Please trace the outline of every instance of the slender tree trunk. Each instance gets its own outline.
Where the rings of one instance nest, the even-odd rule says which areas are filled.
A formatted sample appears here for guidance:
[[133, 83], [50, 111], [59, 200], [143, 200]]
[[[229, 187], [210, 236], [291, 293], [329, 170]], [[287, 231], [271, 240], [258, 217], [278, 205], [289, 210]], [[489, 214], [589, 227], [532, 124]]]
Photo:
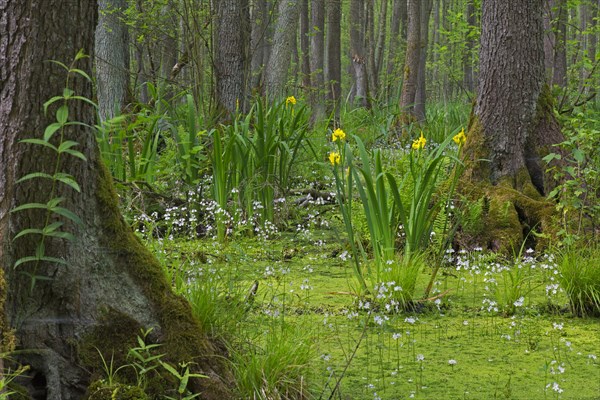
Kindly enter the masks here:
[[425, 121], [426, 117], [426, 67], [429, 30], [429, 21], [433, 4], [433, 0], [421, 0], [421, 13], [420, 17], [421, 21], [420, 32], [420, 42], [419, 61], [417, 85], [417, 89], [415, 95], [415, 100], [414, 113], [418, 121]]
[[305, 93], [309, 96], [312, 89], [311, 84], [310, 48], [309, 27], [309, 13], [308, 0], [301, 0], [300, 7], [300, 37], [301, 63], [302, 85]]
[[397, 77], [399, 71], [401, 71], [400, 65], [401, 65], [400, 55], [404, 46], [404, 38], [400, 35], [400, 30], [402, 23], [402, 10], [406, 8], [406, 0], [394, 0], [393, 5], [392, 16], [390, 24], [390, 40], [388, 56], [386, 83], [388, 91], [387, 95], [389, 99], [393, 92], [392, 92], [399, 82], [400, 81]]
[[566, 44], [567, 40], [567, 28], [568, 12], [566, 0], [555, 0], [555, 6], [556, 12], [554, 33], [555, 39], [553, 77], [552, 83], [563, 88], [567, 86], [567, 48]]
[[377, 94], [378, 83], [376, 73], [376, 54], [375, 31], [374, 6], [374, 0], [369, 0], [365, 2], [365, 23], [364, 48], [366, 49], [367, 57], [367, 72], [369, 92], [371, 97], [376, 98]]
[[262, 80], [264, 66], [266, 41], [265, 37], [267, 33], [267, 27], [269, 19], [267, 11], [267, 7], [266, 0], [252, 0], [251, 15], [251, 42], [250, 46], [251, 50], [251, 91], [254, 93], [263, 91], [260, 88]]
[[279, 3], [278, 15], [274, 33], [272, 50], [265, 74], [265, 88], [268, 97], [272, 100], [287, 94], [287, 90], [286, 85], [292, 52], [292, 48], [295, 44], [294, 40], [294, 32], [297, 28], [299, 11], [298, 0], [286, 0]]
[[324, 79], [324, 55], [325, 11], [325, 0], [311, 0], [311, 23], [312, 27], [311, 32], [310, 49], [311, 77], [313, 85], [313, 89], [311, 99], [313, 113], [311, 117], [312, 122], [318, 121], [324, 117], [325, 113], [325, 102], [323, 101]]
[[225, 118], [231, 117], [238, 109], [243, 110], [245, 101], [245, 82], [249, 61], [248, 57], [249, 21], [249, 10], [247, 1], [241, 0], [218, 0], [216, 4], [217, 18], [217, 26], [214, 39], [215, 47], [216, 100], [217, 105], [224, 113]]
[[328, 113], [334, 112], [336, 122], [339, 118], [339, 108], [341, 96], [341, 0], [328, 0], [327, 9], [327, 24], [328, 28], [327, 37], [327, 71], [328, 105]]
[[364, 21], [364, 3], [360, 0], [351, 0], [350, 5], [350, 33], [351, 61], [353, 70], [355, 97], [355, 103], [361, 107], [370, 107], [369, 92], [367, 70], [367, 56], [364, 47], [364, 33], [363, 29]]
[[463, 82], [464, 88], [470, 93], [474, 92], [475, 88], [474, 82], [473, 63], [473, 50], [475, 47], [475, 42], [473, 36], [473, 32], [476, 28], [477, 21], [474, 0], [467, 0], [466, 9], [466, 20], [468, 25], [468, 29], [466, 33], [465, 44], [465, 53], [463, 59], [463, 75], [464, 73]]
[[[82, 400], [92, 375], [101, 376], [101, 364], [96, 348], [107, 358], [114, 354], [116, 363], [124, 363], [128, 348], [135, 345], [140, 329], [154, 328], [147, 341], [162, 344], [163, 360], [174, 363], [190, 361], [210, 378], [191, 381], [191, 388], [212, 399], [231, 398], [232, 394], [219, 376], [228, 375], [212, 345], [204, 339], [199, 325], [192, 316], [189, 305], [181, 298], [173, 294], [157, 260], [144, 248], [121, 216], [110, 176], [102, 163], [93, 131], [79, 124], [65, 127], [64, 139], [77, 141], [76, 149], [86, 157], [86, 161], [64, 153], [60, 161], [60, 171], [68, 174], [82, 186], [79, 192], [59, 182], [55, 187], [54, 198], [62, 198], [60, 206], [73, 212], [81, 219], [81, 224], [74, 224], [54, 213], [52, 219], [66, 224], [61, 228], [75, 236], [70, 240], [46, 236], [42, 254], [47, 258], [38, 262], [26, 262], [15, 267], [16, 260], [40, 254], [40, 235], [26, 235], [14, 240], [17, 233], [30, 228], [43, 229], [47, 211], [38, 209], [10, 212], [17, 206], [34, 202], [47, 204], [53, 191], [50, 179], [35, 178], [18, 183], [18, 179], [32, 172], [55, 173], [56, 153], [43, 146], [21, 143], [26, 138], [41, 138], [48, 124], [53, 122], [60, 102], [52, 105], [45, 114], [42, 103], [54, 96], [63, 94], [65, 86], [65, 70], [47, 60], [57, 60], [69, 64], [79, 49], [93, 52], [97, 7], [94, 1], [67, 2], [58, 0], [0, 2], [0, 25], [10, 33], [0, 38], [0, 161], [3, 171], [0, 175], [0, 263], [6, 276], [7, 302], [2, 311], [14, 329], [18, 344], [14, 358], [32, 367], [21, 382], [36, 399]], [[94, 124], [95, 110], [84, 101], [69, 101], [68, 119], [90, 125]], [[92, 98], [92, 85], [77, 75], [69, 85], [76, 95]], [[85, 71], [91, 71], [90, 59], [82, 59], [77, 67]], [[58, 131], [51, 143], [58, 145]]]
[[409, 119], [414, 118], [415, 114], [414, 109], [418, 80], [418, 74], [420, 62], [421, 36], [421, 6], [419, 1], [415, 0], [408, 0], [408, 4], [407, 8], [408, 12], [407, 47], [405, 60], [403, 84], [400, 101], [400, 113]]
[[128, 28], [123, 19], [123, 12], [127, 6], [126, 0], [99, 0], [98, 23], [95, 36], [95, 66], [96, 72], [98, 113], [102, 122], [118, 115], [126, 104], [129, 88], [129, 75], [130, 61]]
[[376, 93], [379, 93], [379, 87], [380, 77], [382, 69], [384, 57], [385, 49], [386, 36], [387, 26], [387, 18], [388, 1], [386, 0], [381, 1], [379, 16], [377, 25], [379, 28], [378, 32], [378, 36], [375, 54], [375, 66], [376, 82], [378, 82], [378, 85], [375, 90]]

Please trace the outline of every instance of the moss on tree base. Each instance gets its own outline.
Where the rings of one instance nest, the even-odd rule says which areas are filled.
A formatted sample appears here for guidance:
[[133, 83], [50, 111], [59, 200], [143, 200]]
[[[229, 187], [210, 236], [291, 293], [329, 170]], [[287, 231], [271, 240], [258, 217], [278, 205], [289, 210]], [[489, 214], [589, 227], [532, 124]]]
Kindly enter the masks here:
[[[165, 354], [162, 360], [176, 366], [183, 362], [191, 362], [192, 372], [204, 374], [207, 378], [190, 380], [189, 389], [195, 393], [202, 393], [202, 399], [220, 399], [231, 398], [232, 375], [227, 366], [224, 352], [212, 343], [204, 334], [199, 323], [193, 318], [190, 306], [184, 298], [173, 293], [156, 258], [147, 250], [126, 224], [117, 207], [117, 196], [114, 190], [111, 177], [104, 165], [100, 162], [97, 166], [99, 173], [96, 198], [102, 215], [100, 236], [103, 247], [110, 249], [118, 273], [125, 273], [141, 291], [148, 303], [148, 308], [144, 311], [156, 321], [156, 326], [142, 326], [135, 310], [125, 312], [110, 308], [101, 309], [100, 317], [93, 328], [85, 335], [79, 346], [81, 363], [87, 368], [93, 371], [92, 377], [100, 378], [102, 362], [98, 350], [105, 358], [115, 354], [115, 367], [126, 364], [127, 351], [135, 344], [141, 329], [154, 328], [148, 339], [153, 343], [160, 344], [160, 354]], [[168, 372], [155, 377], [158, 382], [152, 382], [148, 389], [158, 395], [163, 386], [173, 388]]]
[[[482, 229], [473, 235], [477, 237], [461, 237], [461, 231], [456, 235], [459, 243], [477, 244], [491, 250], [506, 254], [513, 254], [519, 250], [525, 240], [528, 246], [544, 249], [555, 234], [553, 227], [557, 217], [555, 204], [546, 200], [532, 182], [528, 169], [524, 166], [512, 176], [506, 176], [493, 184], [490, 179], [490, 152], [485, 143], [482, 127], [476, 117], [472, 114], [470, 123], [467, 143], [463, 149], [463, 157], [465, 161], [465, 172], [461, 178], [460, 190], [469, 202], [484, 200]], [[542, 235], [532, 235], [531, 231], [544, 233]]]

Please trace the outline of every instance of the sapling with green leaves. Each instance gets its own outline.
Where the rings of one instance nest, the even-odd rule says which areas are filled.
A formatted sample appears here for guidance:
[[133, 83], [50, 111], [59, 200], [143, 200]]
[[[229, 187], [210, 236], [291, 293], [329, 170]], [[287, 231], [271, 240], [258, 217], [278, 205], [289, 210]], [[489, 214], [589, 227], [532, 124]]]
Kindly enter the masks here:
[[55, 113], [55, 121], [47, 126], [41, 138], [30, 138], [22, 140], [21, 143], [46, 147], [55, 153], [54, 164], [52, 168], [53, 173], [37, 172], [32, 172], [20, 178], [17, 183], [38, 179], [51, 180], [51, 189], [46, 203], [28, 203], [22, 204], [12, 209], [12, 213], [35, 209], [45, 210], [43, 226], [39, 228], [32, 227], [23, 229], [15, 235], [14, 240], [27, 235], [35, 235], [39, 237], [34, 254], [17, 259], [14, 264], [14, 268], [27, 264], [33, 264], [32, 272], [23, 272], [31, 277], [31, 290], [33, 290], [37, 280], [46, 280], [50, 278], [36, 274], [42, 262], [65, 265], [66, 261], [60, 258], [48, 256], [45, 251], [48, 238], [55, 238], [70, 241], [74, 239], [73, 233], [64, 229], [67, 222], [82, 225], [81, 219], [71, 210], [62, 206], [64, 198], [60, 196], [60, 192], [64, 186], [81, 193], [80, 186], [73, 176], [61, 170], [61, 162], [64, 157], [75, 157], [87, 162], [83, 153], [76, 149], [79, 143], [66, 138], [66, 131], [69, 127], [80, 125], [90, 127], [82, 122], [69, 120], [69, 105], [76, 101], [82, 101], [96, 107], [95, 103], [87, 98], [77, 95], [70, 87], [71, 80], [77, 75], [91, 81], [90, 77], [83, 71], [75, 67], [78, 61], [88, 56], [80, 50], [76, 55], [70, 66], [58, 61], [49, 61], [60, 66], [66, 71], [66, 77], [65, 86], [62, 95], [54, 96], [43, 104], [44, 113], [48, 112], [49, 107], [57, 103], [58, 107]]

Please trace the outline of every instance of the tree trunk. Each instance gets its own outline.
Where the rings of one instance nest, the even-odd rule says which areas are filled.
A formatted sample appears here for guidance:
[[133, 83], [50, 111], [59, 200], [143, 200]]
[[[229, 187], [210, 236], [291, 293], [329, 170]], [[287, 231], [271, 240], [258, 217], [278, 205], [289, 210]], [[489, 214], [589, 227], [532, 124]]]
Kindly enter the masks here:
[[408, 0], [407, 8], [408, 12], [407, 41], [407, 45], [404, 70], [404, 76], [400, 102], [400, 111], [404, 121], [414, 119], [415, 115], [414, 107], [418, 81], [418, 74], [420, 62], [421, 34], [421, 6], [419, 1], [415, 0]]
[[263, 74], [266, 42], [265, 37], [269, 20], [267, 8], [266, 0], [252, 0], [251, 15], [251, 38], [250, 42], [251, 54], [251, 91], [254, 93], [262, 93], [261, 85]]
[[328, 106], [328, 113], [334, 112], [336, 122], [339, 118], [339, 109], [341, 94], [341, 0], [328, 0], [327, 12], [328, 16], [327, 51], [327, 68]]
[[313, 87], [311, 99], [312, 111], [311, 120], [313, 123], [325, 117], [325, 102], [323, 101], [324, 79], [324, 58], [325, 6], [325, 0], [311, 0], [311, 28], [310, 52], [311, 76]]
[[[30, 228], [43, 228], [47, 213], [39, 208], [10, 213], [15, 207], [28, 203], [47, 203], [52, 195], [52, 181], [36, 178], [17, 183], [18, 179], [34, 171], [53, 174], [57, 159], [56, 153], [43, 146], [20, 143], [23, 139], [42, 136], [46, 127], [53, 121], [59, 102], [52, 105], [46, 115], [41, 105], [51, 97], [62, 94], [65, 86], [65, 70], [47, 60], [70, 61], [79, 49], [93, 50], [97, 7], [94, 1], [67, 2], [58, 0], [22, 2], [0, 2], [0, 25], [11, 34], [0, 37], [0, 162], [4, 169], [0, 177], [0, 259], [7, 281], [7, 301], [3, 311], [14, 329], [18, 342], [17, 352], [11, 357], [32, 367], [23, 381], [33, 398], [70, 400], [83, 398], [92, 373], [100, 374], [101, 364], [95, 346], [107, 359], [114, 352], [116, 362], [125, 362], [124, 358], [142, 328], [154, 328], [149, 340], [162, 345], [163, 360], [171, 362], [192, 361], [210, 378], [193, 381], [191, 387], [201, 391], [206, 398], [218, 399], [231, 398], [231, 393], [219, 376], [229, 376], [211, 344], [203, 338], [200, 327], [186, 302], [173, 294], [156, 259], [144, 248], [121, 217], [111, 179], [101, 161], [93, 130], [78, 125], [68, 126], [64, 138], [78, 142], [76, 149], [85, 154], [87, 162], [64, 153], [58, 170], [70, 174], [81, 186], [81, 193], [59, 182], [53, 198], [64, 198], [60, 205], [78, 215], [82, 224], [74, 224], [55, 213], [50, 221], [65, 222], [64, 229], [75, 235], [70, 241], [46, 236], [43, 257], [55, 257], [56, 261], [27, 262], [14, 267], [16, 261], [29, 256], [40, 255], [40, 235], [29, 234], [14, 240], [16, 234]], [[94, 124], [95, 110], [84, 102], [71, 100], [68, 109], [68, 120]], [[69, 85], [76, 95], [91, 97], [92, 85], [78, 75], [70, 80]], [[91, 70], [90, 59], [84, 59], [76, 66], [85, 71]], [[56, 146], [61, 135], [57, 132], [52, 141]]]
[[474, 0], [468, 0], [466, 7], [466, 19], [468, 27], [465, 40], [465, 51], [463, 59], [463, 75], [464, 73], [463, 81], [464, 89], [470, 93], [473, 93], [475, 89], [473, 67], [473, 51], [475, 47], [475, 41], [473, 37], [473, 32], [476, 28], [477, 21]]
[[364, 33], [363, 29], [364, 19], [364, 3], [360, 0], [351, 0], [350, 5], [350, 33], [351, 61], [353, 70], [355, 98], [354, 102], [361, 107], [370, 107], [369, 90], [368, 86], [367, 65], [367, 59], [364, 47]]
[[401, 64], [399, 54], [402, 54], [402, 49], [404, 45], [404, 38], [400, 35], [400, 30], [402, 23], [402, 10], [406, 8], [406, 0], [394, 0], [393, 4], [392, 17], [390, 23], [390, 40], [388, 56], [387, 74], [385, 82], [388, 90], [387, 97], [390, 98], [393, 88], [397, 86], [399, 79], [397, 78], [398, 72], [402, 69], [398, 66]]
[[265, 87], [267, 96], [271, 100], [287, 95], [286, 88], [288, 73], [292, 52], [292, 48], [295, 44], [294, 39], [294, 32], [297, 28], [299, 11], [298, 0], [287, 0], [279, 2], [278, 15], [273, 40], [272, 50], [266, 70], [265, 77]]
[[479, 191], [488, 198], [489, 210], [486, 222], [486, 246], [507, 251], [520, 245], [523, 239], [523, 233], [535, 228], [547, 229], [547, 217], [553, 212], [554, 206], [544, 201], [543, 195], [551, 183], [545, 174], [541, 159], [548, 151], [555, 151], [550, 145], [561, 142], [562, 136], [553, 114], [551, 96], [545, 83], [543, 38], [544, 34], [542, 0], [525, 0], [517, 2], [507, 2], [503, 0], [488, 0], [483, 2], [480, 56], [479, 90], [465, 150], [468, 166], [465, 177], [492, 184]]
[[554, 22], [555, 25], [553, 29], [555, 38], [554, 45], [553, 79], [552, 83], [564, 89], [567, 85], [567, 28], [568, 12], [566, 0], [554, 0], [555, 7], [554, 8], [556, 15]]
[[245, 99], [245, 82], [248, 64], [249, 26], [248, 4], [246, 0], [218, 0], [216, 4], [217, 12], [217, 24], [215, 42], [216, 101], [219, 108], [225, 112], [225, 119], [230, 118], [238, 109], [243, 111]]
[[122, 109], [125, 105], [129, 90], [129, 72], [130, 64], [128, 27], [123, 20], [123, 11], [127, 8], [126, 0], [98, 0], [99, 9], [98, 20], [95, 37], [95, 65], [96, 73], [98, 113], [102, 122], [120, 114]]
[[383, 63], [385, 48], [385, 42], [387, 27], [387, 16], [388, 0], [381, 1], [378, 23], [379, 30], [378, 31], [378, 36], [375, 54], [375, 70], [377, 87], [374, 89], [378, 96], [379, 92], [380, 78]]
[[311, 76], [310, 55], [309, 20], [309, 13], [308, 0], [301, 0], [300, 7], [300, 37], [301, 63], [302, 84], [304, 91], [309, 96], [311, 91]]
[[420, 31], [420, 42], [419, 61], [417, 85], [417, 89], [415, 95], [415, 99], [414, 114], [418, 121], [422, 122], [426, 120], [426, 68], [429, 28], [429, 21], [433, 4], [433, 0], [421, 0], [421, 13], [420, 18], [421, 22]]

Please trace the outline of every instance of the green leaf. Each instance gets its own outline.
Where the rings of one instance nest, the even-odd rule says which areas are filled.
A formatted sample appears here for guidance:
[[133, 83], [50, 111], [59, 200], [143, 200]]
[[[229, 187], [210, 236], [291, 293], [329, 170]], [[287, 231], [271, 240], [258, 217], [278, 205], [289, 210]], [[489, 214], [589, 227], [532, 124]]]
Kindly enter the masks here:
[[77, 61], [84, 58], [88, 58], [90, 57], [86, 54], [85, 53], [83, 48], [79, 50], [78, 51], [75, 57], [75, 61]]
[[80, 69], [74, 68], [73, 68], [69, 70], [69, 72], [78, 74], [82, 76], [89, 81], [92, 81], [90, 77], [87, 73]]
[[44, 134], [44, 139], [45, 141], [49, 141], [50, 139], [56, 131], [60, 129], [62, 125], [59, 123], [52, 123], [46, 127]]
[[71, 187], [78, 192], [82, 192], [79, 185], [76, 181], [72, 175], [60, 172], [55, 174], [52, 178], [65, 184]]
[[76, 237], [72, 234], [68, 232], [62, 231], [53, 231], [51, 232], [46, 234], [45, 236], [54, 237], [67, 240], [70, 241], [74, 241]]
[[49, 209], [49, 208], [48, 204], [36, 203], [27, 203], [14, 208], [10, 211], [11, 213], [30, 209]]
[[72, 96], [71, 99], [74, 99], [86, 102], [87, 103], [96, 108], [98, 107], [96, 103], [89, 99], [85, 97], [81, 96]]
[[29, 229], [25, 229], [16, 234], [12, 241], [14, 241], [19, 238], [23, 236], [34, 234], [38, 234], [43, 235], [44, 233], [41, 229], [33, 228], [27, 228]]
[[59, 153], [63, 153], [66, 150], [79, 145], [79, 143], [71, 140], [66, 140], [59, 145], [58, 150]]
[[63, 96], [54, 96], [43, 104], [44, 113], [47, 113], [47, 110], [49, 106], [57, 101], [61, 100], [65, 100]]
[[550, 153], [541, 159], [547, 163], [549, 163], [555, 159], [559, 160], [561, 159], [561, 155], [556, 153]]
[[59, 61], [53, 60], [48, 60], [48, 62], [50, 62], [60, 66], [66, 70], [67, 71], [69, 71], [69, 67], [63, 63]]
[[59, 221], [56, 221], [46, 226], [42, 229], [42, 233], [45, 235], [46, 235], [58, 230], [60, 227], [64, 225], [64, 223]]
[[57, 151], [57, 149], [55, 146], [48, 142], [41, 139], [36, 139], [32, 138], [30, 139], [25, 139], [20, 141], [20, 143], [27, 143], [31, 144], [40, 145], [50, 148], [55, 151]]
[[13, 268], [17, 268], [20, 265], [30, 262], [35, 262], [42, 261], [56, 263], [64, 265], [68, 265], [66, 261], [55, 257], [43, 256], [39, 257], [35, 256], [27, 256], [29, 257], [24, 257], [17, 260], [13, 266]]
[[71, 149], [68, 149], [63, 152], [65, 153], [81, 159], [84, 161], [87, 161], [87, 158], [79, 151]]
[[160, 364], [164, 367], [163, 368], [169, 372], [175, 377], [179, 380], [183, 379], [182, 378], [178, 371], [169, 364], [165, 362], [161, 361], [160, 360]]
[[64, 88], [63, 91], [63, 98], [65, 99], [69, 99], [74, 93], [74, 91], [68, 88]]
[[572, 151], [573, 156], [578, 163], [583, 163], [585, 159], [585, 155], [583, 151], [580, 149], [577, 148]]
[[61, 207], [55, 207], [51, 209], [51, 211], [57, 214], [64, 216], [64, 217], [69, 219], [79, 225], [83, 225], [82, 221], [76, 214], [69, 210], [65, 208]]
[[21, 177], [17, 182], [18, 183], [24, 182], [30, 180], [30, 179], [39, 178], [54, 180], [53, 176], [52, 175], [41, 172], [33, 172], [31, 173]]
[[57, 122], [62, 125], [63, 125], [67, 122], [68, 118], [68, 114], [69, 112], [68, 107], [65, 103], [57, 110], [56, 115]]

